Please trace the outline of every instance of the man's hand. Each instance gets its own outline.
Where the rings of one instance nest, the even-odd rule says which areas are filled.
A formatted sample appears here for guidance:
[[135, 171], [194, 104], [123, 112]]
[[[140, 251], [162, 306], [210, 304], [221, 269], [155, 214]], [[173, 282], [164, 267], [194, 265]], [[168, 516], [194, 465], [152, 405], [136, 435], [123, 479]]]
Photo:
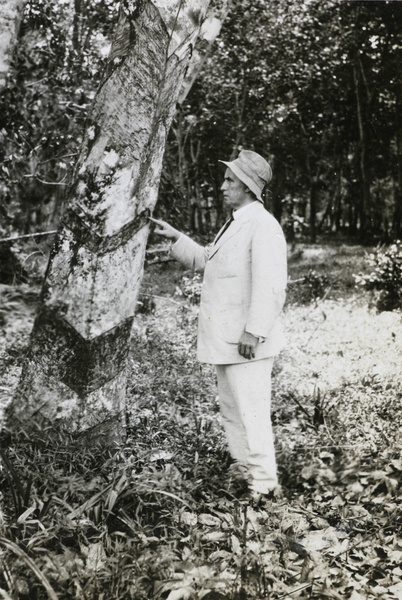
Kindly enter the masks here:
[[159, 226], [153, 230], [155, 233], [176, 241], [180, 237], [181, 233], [177, 230], [168, 224], [167, 222], [149, 217], [149, 220], [157, 224]]
[[255, 349], [258, 343], [258, 338], [248, 332], [244, 332], [241, 337], [238, 344], [238, 351], [241, 356], [248, 359], [255, 358]]

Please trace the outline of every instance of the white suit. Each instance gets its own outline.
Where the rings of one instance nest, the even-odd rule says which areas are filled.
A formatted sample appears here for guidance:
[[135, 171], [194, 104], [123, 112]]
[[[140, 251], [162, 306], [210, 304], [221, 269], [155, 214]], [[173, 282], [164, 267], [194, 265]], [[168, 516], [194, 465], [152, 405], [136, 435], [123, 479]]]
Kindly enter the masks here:
[[[279, 353], [285, 342], [278, 318], [285, 302], [287, 277], [286, 243], [280, 224], [257, 200], [235, 212], [233, 222], [217, 242], [204, 248], [183, 234], [172, 247], [172, 256], [194, 269], [204, 271], [198, 327], [197, 357], [200, 361], [217, 365], [218, 384], [222, 415], [232, 456], [249, 470], [253, 471], [252, 463], [265, 462], [265, 468], [260, 465], [254, 471], [253, 479], [270, 480], [269, 489], [276, 485], [276, 468], [273, 450], [271, 425], [269, 416], [272, 357]], [[250, 361], [239, 354], [238, 343], [244, 331], [265, 339], [256, 346], [255, 358]], [[270, 447], [270, 458], [255, 458], [259, 454], [268, 452], [266, 444]], [[233, 366], [242, 363], [242, 368], [235, 371], [222, 366]], [[261, 438], [259, 448], [251, 448], [251, 442]], [[266, 406], [263, 417], [257, 405]], [[269, 474], [264, 475], [261, 471], [267, 471], [270, 460]], [[266, 488], [266, 482], [254, 488]], [[249, 420], [250, 412], [255, 413], [255, 418]], [[261, 376], [261, 368], [267, 375]], [[267, 443], [267, 434], [271, 438]]]
[[228, 229], [216, 243], [204, 248], [183, 234], [172, 248], [172, 256], [196, 270], [204, 270], [199, 319], [197, 355], [201, 362], [216, 364], [230, 364], [249, 361], [238, 353], [237, 344], [244, 331], [266, 338], [264, 342], [256, 347], [256, 360], [277, 355], [283, 346], [284, 338], [278, 319], [285, 300], [287, 280], [286, 242], [279, 224], [271, 214], [266, 211], [261, 203], [255, 202], [242, 209]]

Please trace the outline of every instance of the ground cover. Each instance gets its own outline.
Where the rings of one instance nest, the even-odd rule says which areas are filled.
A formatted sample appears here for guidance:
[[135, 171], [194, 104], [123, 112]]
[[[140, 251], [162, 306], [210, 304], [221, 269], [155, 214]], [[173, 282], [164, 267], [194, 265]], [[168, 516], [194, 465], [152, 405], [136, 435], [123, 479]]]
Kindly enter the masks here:
[[[2, 444], [3, 468], [1, 475], [4, 514], [0, 535], [0, 594], [5, 598], [167, 599], [256, 599], [329, 598], [394, 600], [402, 596], [402, 541], [400, 505], [401, 462], [401, 382], [402, 328], [400, 311], [377, 313], [368, 293], [354, 287], [353, 274], [364, 269], [364, 249], [356, 246], [298, 246], [291, 251], [289, 295], [283, 319], [289, 344], [275, 364], [273, 415], [282, 493], [258, 507], [237, 498], [243, 486], [231, 476], [219, 415], [213, 368], [198, 365], [194, 358], [196, 318], [198, 280], [172, 263], [153, 264], [146, 273], [142, 298], [154, 297], [137, 317], [133, 335], [128, 392], [128, 438], [114, 453], [101, 446], [83, 451], [70, 433], [55, 425], [31, 440], [22, 432]], [[2, 309], [4, 335], [0, 359], [4, 372], [0, 392], [5, 403], [17, 381], [23, 349], [27, 343], [33, 315], [32, 287], [5, 288]]]

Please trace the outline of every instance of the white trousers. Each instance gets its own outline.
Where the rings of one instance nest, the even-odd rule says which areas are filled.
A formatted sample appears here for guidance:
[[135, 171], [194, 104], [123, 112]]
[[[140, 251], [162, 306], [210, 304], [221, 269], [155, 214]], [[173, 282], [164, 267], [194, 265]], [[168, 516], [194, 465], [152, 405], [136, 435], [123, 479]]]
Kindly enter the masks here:
[[277, 471], [270, 411], [271, 407], [271, 375], [274, 358], [268, 358], [244, 363], [225, 365], [216, 365], [219, 398], [221, 414], [231, 456], [245, 472], [251, 489], [261, 493], [267, 493], [277, 485]]

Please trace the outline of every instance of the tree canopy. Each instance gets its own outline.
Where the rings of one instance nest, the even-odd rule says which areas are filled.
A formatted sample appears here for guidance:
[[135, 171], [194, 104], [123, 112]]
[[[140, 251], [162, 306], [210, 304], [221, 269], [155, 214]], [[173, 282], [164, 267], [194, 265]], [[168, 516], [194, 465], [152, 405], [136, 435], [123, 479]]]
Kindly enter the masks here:
[[[234, 0], [217, 41], [203, 62], [196, 81], [186, 98], [180, 103], [167, 148], [159, 202], [160, 211], [193, 232], [208, 233], [224, 218], [219, 189], [221, 176], [217, 159], [232, 157], [242, 148], [254, 148], [273, 163], [274, 177], [267, 195], [267, 206], [280, 219], [290, 238], [302, 233], [314, 240], [318, 233], [344, 233], [370, 241], [401, 236], [402, 177], [401, 72], [401, 43], [402, 4], [389, 1], [336, 1], [266, 2], [262, 0]], [[75, 161], [84, 123], [107, 56], [118, 3], [112, 0], [65, 0], [58, 2], [31, 0], [27, 3], [13, 70], [7, 90], [1, 95], [1, 134], [2, 139], [1, 204], [5, 235], [14, 232], [25, 233], [53, 226], [58, 219], [71, 166]]]
[[346, 231], [354, 235], [359, 228], [362, 237], [400, 235], [400, 189], [397, 184], [400, 161], [400, 129], [394, 127], [399, 113], [400, 81], [398, 56], [401, 51], [400, 25], [402, 5], [391, 2], [271, 2], [243, 0], [235, 2], [222, 30], [222, 35], [194, 87], [178, 114], [166, 161], [170, 165], [167, 188], [197, 197], [200, 189], [212, 195], [219, 206], [215, 181], [219, 180], [216, 167], [218, 158], [234, 156], [240, 148], [252, 148], [271, 159], [274, 167], [274, 178], [268, 202], [277, 218], [282, 218], [290, 234], [294, 234], [296, 226], [309, 227], [313, 239], [317, 231]]

